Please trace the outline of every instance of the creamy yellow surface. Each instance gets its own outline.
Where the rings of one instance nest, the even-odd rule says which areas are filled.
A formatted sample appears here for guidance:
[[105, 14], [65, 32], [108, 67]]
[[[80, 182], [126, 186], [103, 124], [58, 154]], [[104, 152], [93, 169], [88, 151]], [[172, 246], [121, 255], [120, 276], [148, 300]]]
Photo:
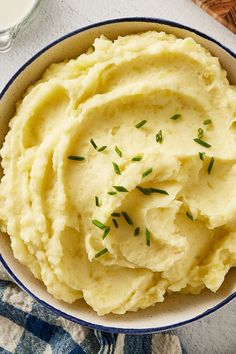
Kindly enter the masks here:
[[[145, 308], [163, 300], [166, 292], [178, 292], [196, 294], [206, 287], [215, 292], [221, 285], [226, 274], [236, 262], [236, 90], [227, 80], [225, 71], [220, 67], [219, 60], [190, 38], [182, 39], [164, 33], [149, 32], [141, 34], [122, 37], [113, 42], [105, 38], [96, 39], [92, 50], [74, 60], [50, 66], [41, 80], [29, 89], [10, 124], [11, 128], [1, 151], [4, 174], [0, 186], [1, 226], [10, 236], [15, 257], [46, 285], [48, 291], [56, 298], [70, 303], [82, 297], [100, 316], [111, 312], [119, 314]], [[127, 212], [134, 225], [128, 224], [123, 215], [116, 218], [119, 228], [114, 227], [111, 215], [115, 213]], [[169, 194], [152, 193], [147, 196], [135, 187], [162, 189]], [[98, 220], [111, 229], [106, 238], [102, 238], [104, 231], [94, 225], [91, 220]], [[198, 137], [198, 128], [204, 129], [202, 140], [212, 147], [205, 147], [192, 140]], [[124, 186], [128, 191], [110, 195], [106, 192], [115, 191], [114, 186]], [[69, 160], [70, 155], [85, 157], [83, 161]], [[96, 258], [95, 254], [106, 248], [108, 253]], [[116, 174], [112, 162], [118, 164], [121, 174]], [[134, 127], [144, 119], [148, 122], [139, 128]], [[141, 161], [131, 161], [134, 156], [142, 156]], [[134, 229], [140, 227], [140, 234], [134, 237]], [[116, 145], [121, 150], [122, 158], [115, 151]], [[91, 145], [90, 138], [97, 144], [97, 150]], [[99, 207], [95, 205], [95, 195], [99, 198]], [[146, 228], [150, 233], [150, 246], [146, 234]], [[150, 169], [151, 173], [143, 178], [143, 173]], [[162, 141], [155, 136], [162, 131]], [[101, 146], [108, 146], [104, 151], [97, 151]], [[181, 115], [175, 120], [170, 118], [176, 114]], [[201, 161], [199, 152], [206, 152]], [[210, 124], [202, 124], [206, 120], [211, 120]], [[212, 156], [213, 166], [209, 167]]]

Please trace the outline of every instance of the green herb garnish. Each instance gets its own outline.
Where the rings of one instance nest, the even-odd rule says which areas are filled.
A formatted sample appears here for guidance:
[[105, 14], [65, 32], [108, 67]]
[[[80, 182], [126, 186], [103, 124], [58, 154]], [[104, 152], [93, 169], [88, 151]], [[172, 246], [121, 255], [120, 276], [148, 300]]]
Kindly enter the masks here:
[[122, 215], [119, 213], [115, 212], [111, 214], [111, 216], [116, 217], [120, 217]]
[[156, 134], [156, 142], [158, 143], [162, 143], [163, 139], [162, 130], [158, 130], [160, 131]]
[[146, 170], [142, 175], [143, 178], [147, 176], [152, 173], [153, 169], [154, 168], [149, 168], [151, 169]]
[[93, 221], [92, 219], [92, 223], [99, 228], [102, 229], [102, 230], [107, 228], [107, 226], [102, 223], [98, 220], [94, 219]]
[[176, 114], [172, 116], [171, 115], [170, 119], [175, 120], [179, 119], [181, 116], [181, 114]]
[[127, 222], [128, 224], [133, 225], [133, 221], [132, 220], [126, 212], [122, 212], [122, 214]]
[[112, 219], [113, 223], [116, 228], [118, 228], [118, 223], [116, 219]]
[[135, 228], [134, 232], [134, 236], [135, 236], [139, 235], [140, 231], [140, 227], [136, 227], [138, 228]]
[[119, 146], [115, 146], [115, 152], [119, 155], [117, 156], [122, 157], [122, 151], [117, 147]]
[[106, 230], [105, 228], [102, 238], [103, 239], [105, 239], [110, 231], [111, 230], [109, 226], [107, 228], [106, 226]]
[[134, 126], [138, 129], [140, 128], [147, 123], [147, 120], [143, 120]]
[[68, 159], [72, 160], [79, 161], [85, 160], [85, 158], [80, 156], [79, 156], [72, 155], [68, 156]]
[[131, 159], [131, 161], [136, 162], [137, 161], [141, 161], [142, 160], [142, 156], [139, 155], [134, 157]]
[[196, 141], [195, 142], [207, 148], [210, 148], [211, 146], [211, 145], [204, 141], [198, 138], [196, 138], [192, 140]]
[[93, 139], [90, 139], [90, 143], [91, 143], [95, 150], [97, 150], [97, 146]]
[[203, 161], [206, 154], [205, 152], [199, 152], [199, 156], [202, 161]]
[[143, 194], [147, 195], [151, 195], [153, 193], [158, 193], [166, 195], [169, 195], [167, 191], [161, 189], [151, 188], [144, 188], [140, 186], [136, 186], [136, 190], [137, 189], [143, 193]]
[[99, 201], [99, 200], [98, 196], [95, 196], [95, 204], [98, 208], [100, 206]]
[[193, 215], [188, 211], [187, 210], [186, 215], [192, 222], [194, 220]]
[[208, 119], [204, 120], [203, 124], [206, 125], [207, 125], [212, 123], [212, 120], [211, 119]]
[[128, 191], [125, 187], [121, 186], [113, 186], [113, 188], [114, 188], [119, 192], [128, 192]]
[[144, 188], [140, 186], [136, 186], [136, 190], [137, 189], [142, 192], [142, 193], [146, 195], [150, 195], [151, 194], [148, 188]]
[[106, 193], [109, 195], [116, 195], [118, 193], [114, 191], [110, 191]]
[[202, 138], [204, 134], [204, 132], [202, 128], [199, 128], [198, 131], [198, 139], [202, 139]]
[[121, 175], [121, 172], [119, 166], [114, 162], [112, 162], [114, 169], [114, 170], [117, 175]]
[[210, 162], [208, 166], [208, 171], [207, 169], [209, 176], [211, 172], [214, 164], [214, 157], [211, 157], [211, 158]]
[[104, 151], [107, 147], [108, 146], [103, 146], [101, 147], [96, 151], [100, 152]]
[[146, 245], [149, 246], [150, 246], [151, 236], [150, 232], [147, 228], [145, 232], [146, 238]]
[[105, 248], [101, 250], [95, 254], [95, 258], [98, 258], [108, 252], [108, 250], [109, 249]]

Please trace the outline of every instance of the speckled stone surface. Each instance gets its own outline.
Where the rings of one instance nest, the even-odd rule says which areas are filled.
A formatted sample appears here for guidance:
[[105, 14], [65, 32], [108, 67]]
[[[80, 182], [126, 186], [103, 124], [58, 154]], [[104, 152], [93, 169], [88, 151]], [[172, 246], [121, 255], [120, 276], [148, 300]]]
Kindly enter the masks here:
[[[208, 15], [201, 10], [189, 0], [110, 0], [106, 1], [102, 0], [42, 0], [43, 4], [42, 9], [33, 23], [23, 32], [19, 34], [10, 52], [4, 54], [0, 54], [0, 90], [20, 66], [35, 53], [49, 43], [59, 37], [79, 27], [95, 22], [113, 18], [137, 16], [147, 16], [163, 18], [173, 20], [195, 28], [208, 34], [217, 39], [232, 50], [236, 52], [236, 36], [214, 20]], [[181, 328], [176, 331], [179, 336], [185, 350], [189, 354], [232, 354], [236, 353], [236, 299], [217, 312], [202, 320]]]

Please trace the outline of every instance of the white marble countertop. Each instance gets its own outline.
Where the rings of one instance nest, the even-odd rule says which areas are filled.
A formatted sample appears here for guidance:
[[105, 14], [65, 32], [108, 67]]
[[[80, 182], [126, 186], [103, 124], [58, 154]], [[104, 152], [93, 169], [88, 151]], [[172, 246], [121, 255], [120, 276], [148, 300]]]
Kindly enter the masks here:
[[[37, 17], [31, 25], [21, 33], [18, 36], [11, 51], [4, 54], [0, 54], [0, 91], [12, 75], [22, 64], [40, 49], [55, 39], [77, 28], [91, 23], [113, 18], [137, 16], [147, 16], [156, 17], [173, 20], [188, 25], [208, 34], [236, 52], [236, 36], [231, 33], [202, 11], [189, 0], [111, 0], [107, 1], [101, 0], [43, 0], [43, 6]], [[177, 330], [184, 348], [188, 354], [230, 354], [236, 353], [236, 301], [233, 301], [217, 312], [202, 320]]]

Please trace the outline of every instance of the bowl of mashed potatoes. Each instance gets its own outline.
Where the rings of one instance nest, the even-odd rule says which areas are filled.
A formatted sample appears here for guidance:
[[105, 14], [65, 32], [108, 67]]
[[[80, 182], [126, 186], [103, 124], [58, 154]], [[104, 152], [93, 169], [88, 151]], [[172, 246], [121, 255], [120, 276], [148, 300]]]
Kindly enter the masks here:
[[8, 272], [19, 285], [39, 302], [64, 317], [84, 325], [112, 332], [135, 333], [149, 333], [169, 329], [194, 321], [216, 310], [235, 297], [236, 285], [236, 149], [236, 55], [212, 39], [196, 31], [178, 24], [157, 19], [129, 18], [108, 21], [83, 28], [71, 33], [51, 44], [33, 57], [14, 75], [2, 92], [0, 105], [2, 176], [0, 184], [1, 261]]

